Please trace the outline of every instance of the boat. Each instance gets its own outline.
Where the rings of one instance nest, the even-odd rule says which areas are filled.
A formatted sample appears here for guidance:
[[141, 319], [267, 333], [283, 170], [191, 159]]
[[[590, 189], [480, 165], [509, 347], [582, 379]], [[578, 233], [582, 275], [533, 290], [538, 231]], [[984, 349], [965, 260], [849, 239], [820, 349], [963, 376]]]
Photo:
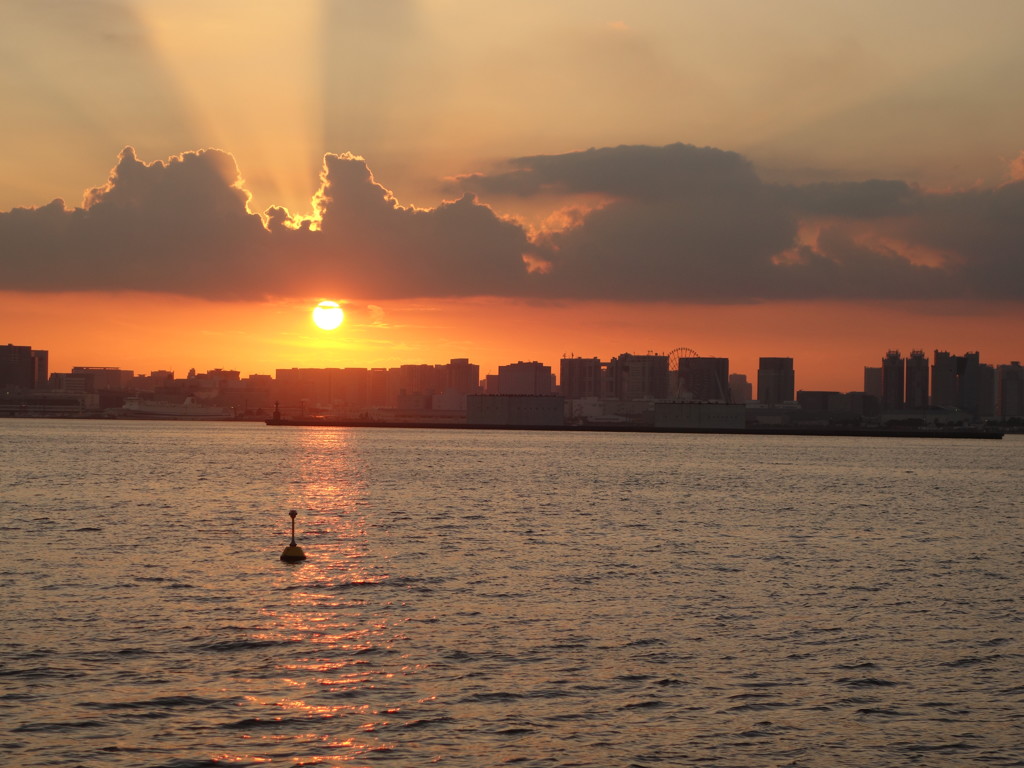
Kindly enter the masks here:
[[118, 409], [113, 409], [112, 415], [117, 418], [184, 420], [220, 420], [231, 419], [234, 415], [231, 408], [221, 406], [201, 404], [192, 397], [188, 397], [181, 403], [146, 400], [136, 397], [130, 397], [125, 399], [124, 405]]

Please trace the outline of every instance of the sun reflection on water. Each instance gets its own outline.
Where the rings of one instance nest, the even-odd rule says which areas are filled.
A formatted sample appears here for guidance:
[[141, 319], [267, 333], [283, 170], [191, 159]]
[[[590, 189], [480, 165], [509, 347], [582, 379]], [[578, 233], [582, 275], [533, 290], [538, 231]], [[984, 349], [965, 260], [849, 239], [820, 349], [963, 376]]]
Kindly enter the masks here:
[[267, 623], [256, 639], [290, 646], [276, 663], [279, 685], [293, 692], [292, 696], [264, 699], [255, 703], [259, 709], [274, 711], [281, 725], [251, 735], [268, 747], [289, 743], [292, 760], [304, 765], [346, 765], [372, 752], [390, 752], [396, 746], [378, 734], [401, 709], [400, 703], [389, 700], [385, 686], [396, 677], [416, 673], [397, 647], [406, 637], [401, 628], [405, 620], [392, 602], [376, 600], [371, 592], [389, 581], [386, 557], [374, 548], [365, 514], [367, 503], [364, 470], [353, 447], [355, 436], [349, 430], [309, 429], [302, 433], [295, 461], [293, 487], [289, 505], [299, 511], [295, 536], [309, 558], [300, 564], [282, 566], [278, 587], [287, 594], [286, 605], [262, 612]]

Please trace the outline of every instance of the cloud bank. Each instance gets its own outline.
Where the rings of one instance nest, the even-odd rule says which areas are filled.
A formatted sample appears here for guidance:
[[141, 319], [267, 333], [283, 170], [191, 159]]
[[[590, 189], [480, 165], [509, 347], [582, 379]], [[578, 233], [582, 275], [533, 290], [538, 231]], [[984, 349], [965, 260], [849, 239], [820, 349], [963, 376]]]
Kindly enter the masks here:
[[[728, 303], [790, 299], [961, 299], [1024, 300], [1024, 180], [1017, 178], [997, 188], [937, 193], [893, 179], [787, 186], [765, 183], [745, 157], [718, 149], [676, 144], [662, 147], [624, 146], [511, 159], [501, 169], [449, 180], [446, 190], [454, 198], [427, 210], [402, 205], [394, 193], [376, 181], [364, 159], [348, 154], [326, 155], [311, 219], [275, 207], [261, 214], [249, 210], [250, 196], [232, 156], [217, 149], [188, 152], [164, 161], [144, 163], [130, 147], [123, 150], [106, 184], [89, 190], [78, 208], [57, 200], [45, 206], [0, 212], [0, 289], [35, 291], [139, 290], [221, 299], [327, 295], [356, 299], [488, 296]], [[546, 227], [534, 228], [499, 214], [503, 201], [541, 200], [560, 209]]]

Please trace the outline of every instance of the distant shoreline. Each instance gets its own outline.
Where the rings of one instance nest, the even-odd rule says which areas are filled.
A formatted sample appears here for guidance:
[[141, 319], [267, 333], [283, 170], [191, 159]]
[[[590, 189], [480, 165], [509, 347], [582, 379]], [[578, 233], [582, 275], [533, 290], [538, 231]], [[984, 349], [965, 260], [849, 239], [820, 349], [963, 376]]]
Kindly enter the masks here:
[[1002, 439], [1005, 431], [983, 428], [944, 429], [882, 428], [841, 428], [753, 427], [749, 428], [655, 427], [623, 425], [576, 425], [566, 426], [494, 425], [455, 423], [398, 422], [355, 420], [296, 419], [269, 419], [264, 422], [269, 426], [354, 428], [358, 427], [473, 430], [589, 432], [691, 434], [771, 435], [866, 437], [932, 438], [961, 439]]
[[975, 427], [931, 429], [927, 428], [879, 428], [781, 427], [764, 426], [745, 428], [663, 427], [611, 424], [565, 425], [559, 426], [375, 421], [363, 420], [292, 419], [238, 418], [209, 418], [154, 416], [143, 418], [115, 418], [100, 415], [26, 414], [0, 414], [0, 419], [25, 420], [69, 420], [114, 421], [125, 423], [140, 423], [160, 421], [215, 423], [262, 423], [269, 426], [355, 428], [527, 431], [667, 434], [785, 435], [794, 436], [926, 438], [961, 439], [1002, 439], [1004, 435], [1020, 432], [1018, 428], [997, 428]]

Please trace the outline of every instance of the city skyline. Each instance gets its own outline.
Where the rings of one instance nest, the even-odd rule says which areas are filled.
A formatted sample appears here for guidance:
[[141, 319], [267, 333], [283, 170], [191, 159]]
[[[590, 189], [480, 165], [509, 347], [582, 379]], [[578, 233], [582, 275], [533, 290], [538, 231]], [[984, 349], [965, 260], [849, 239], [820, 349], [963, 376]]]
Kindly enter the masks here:
[[[595, 373], [586, 370], [591, 363], [602, 369], [633, 358], [639, 360], [662, 358], [667, 361], [665, 370], [677, 375], [677, 391], [668, 391], [667, 398], [682, 397], [700, 401], [727, 400], [734, 384], [751, 387], [756, 401], [772, 404], [794, 401], [798, 391], [857, 392], [875, 395], [882, 406], [893, 410], [927, 407], [935, 396], [943, 407], [955, 405], [953, 391], [932, 392], [938, 369], [942, 376], [955, 376], [956, 362], [966, 360], [995, 371], [1002, 367], [1020, 367], [1020, 359], [1001, 361], [986, 360], [978, 351], [965, 350], [963, 356], [936, 348], [930, 353], [915, 348], [904, 355], [900, 350], [889, 349], [874, 361], [881, 365], [861, 365], [861, 386], [849, 390], [829, 389], [822, 390], [800, 385], [798, 361], [791, 357], [759, 356], [757, 366], [751, 373], [732, 369], [730, 358], [702, 356], [689, 349], [676, 349], [670, 353], [650, 352], [643, 354], [624, 352], [605, 358], [581, 355], [566, 356], [552, 363], [535, 359], [507, 360], [493, 371], [485, 370], [470, 357], [451, 358], [446, 362], [414, 363], [397, 361], [394, 365], [374, 367], [335, 365], [275, 367], [261, 371], [244, 371], [219, 365], [203, 370], [196, 366], [188, 366], [188, 374], [184, 376], [175, 368], [141, 370], [117, 365], [74, 365], [62, 371], [51, 365], [52, 352], [9, 342], [0, 344], [0, 352], [27, 352], [24, 362], [30, 360], [37, 379], [41, 368], [43, 382], [38, 388], [49, 386], [54, 374], [65, 375], [79, 371], [108, 371], [143, 379], [166, 375], [178, 381], [200, 375], [236, 374], [239, 379], [263, 377], [276, 378], [282, 373], [301, 371], [397, 371], [401, 369], [465, 367], [477, 371], [476, 381], [484, 391], [488, 380], [496, 378], [510, 368], [545, 367], [552, 378], [552, 389], [564, 390], [566, 374], [572, 377], [569, 386], [581, 397], [595, 394]], [[465, 371], [457, 376], [462, 383], [468, 380]], [[584, 365], [568, 366], [571, 360]]]
[[[987, 361], [1017, 360], [1024, 315], [1024, 149], [1019, 134], [1024, 105], [1010, 98], [1023, 56], [1017, 38], [1024, 6], [995, 0], [980, 11], [950, 1], [828, 6], [797, 0], [682, 5], [664, 0], [516, 4], [515, 8], [407, 1], [383, 4], [302, 0], [285, 9], [267, 2], [156, 5], [136, 0], [91, 4], [18, 2], [0, 9], [0, 43], [8, 53], [0, 81], [10, 116], [0, 128], [0, 328], [21, 343], [55, 351], [54, 365], [70, 368], [96, 349], [136, 370], [229, 367], [255, 373], [276, 366], [380, 366], [470, 356], [491, 372], [506, 360], [670, 351], [681, 346], [730, 361], [753, 378], [758, 356], [793, 356], [809, 388], [848, 391], [860, 386], [862, 362], [889, 348], [979, 350]], [[321, 299], [339, 302], [347, 320], [334, 332], [314, 328], [307, 315]]]

